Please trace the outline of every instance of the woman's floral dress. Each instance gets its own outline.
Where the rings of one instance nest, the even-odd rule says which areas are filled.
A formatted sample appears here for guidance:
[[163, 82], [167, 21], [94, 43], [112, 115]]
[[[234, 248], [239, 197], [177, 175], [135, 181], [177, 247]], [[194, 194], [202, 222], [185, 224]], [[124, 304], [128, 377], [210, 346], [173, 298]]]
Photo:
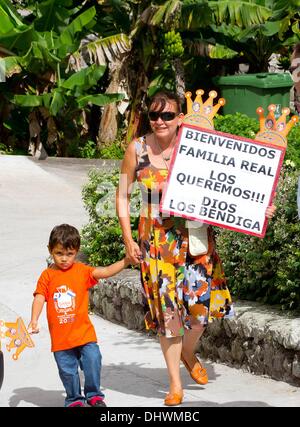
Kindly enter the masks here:
[[230, 294], [226, 285], [226, 281], [220, 260], [216, 251], [211, 227], [208, 228], [208, 254], [192, 257], [188, 252], [188, 230], [185, 225], [185, 219], [164, 214], [159, 211], [159, 205], [164, 184], [168, 174], [168, 170], [155, 168], [149, 161], [145, 136], [135, 141], [137, 160], [136, 176], [142, 193], [143, 204], [140, 215], [139, 226], [139, 242], [143, 257], [141, 264], [141, 277], [146, 296], [149, 309], [145, 317], [146, 327], [157, 331], [159, 335], [164, 335], [168, 337], [176, 337], [184, 335], [184, 328], [191, 329], [199, 329], [206, 325], [211, 318], [232, 316], [233, 312]]

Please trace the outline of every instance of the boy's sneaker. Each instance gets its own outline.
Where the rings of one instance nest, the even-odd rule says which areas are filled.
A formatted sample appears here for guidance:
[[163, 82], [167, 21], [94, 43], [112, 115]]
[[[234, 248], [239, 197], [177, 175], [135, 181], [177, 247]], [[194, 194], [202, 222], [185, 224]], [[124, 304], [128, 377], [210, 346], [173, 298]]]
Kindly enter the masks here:
[[88, 405], [90, 405], [92, 407], [106, 407], [106, 405], [102, 397], [98, 396], [95, 396], [90, 399], [87, 400]]
[[85, 407], [84, 403], [81, 401], [78, 401], [74, 402], [67, 406], [70, 407]]

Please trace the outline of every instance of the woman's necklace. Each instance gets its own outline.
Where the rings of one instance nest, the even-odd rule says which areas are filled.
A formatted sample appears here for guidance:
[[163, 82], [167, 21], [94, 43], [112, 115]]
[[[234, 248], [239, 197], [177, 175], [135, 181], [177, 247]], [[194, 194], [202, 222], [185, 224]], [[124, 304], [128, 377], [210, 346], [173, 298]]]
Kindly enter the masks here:
[[160, 152], [160, 154], [165, 164], [167, 169], [169, 170], [169, 166], [167, 162], [171, 159], [173, 153], [174, 147], [174, 145], [171, 149], [168, 155], [166, 157], [164, 154], [163, 150], [161, 146], [157, 140], [156, 136], [154, 134], [154, 141], [156, 145]]

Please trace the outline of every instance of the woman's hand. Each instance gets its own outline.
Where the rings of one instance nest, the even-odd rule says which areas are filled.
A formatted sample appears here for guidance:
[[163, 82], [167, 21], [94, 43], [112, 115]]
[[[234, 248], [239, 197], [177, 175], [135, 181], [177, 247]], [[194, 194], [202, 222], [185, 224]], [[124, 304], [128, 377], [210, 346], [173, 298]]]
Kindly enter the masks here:
[[126, 258], [130, 263], [131, 264], [135, 265], [140, 263], [141, 262], [142, 254], [139, 245], [134, 241], [130, 242], [125, 245], [126, 249]]
[[30, 324], [29, 324], [27, 329], [29, 334], [36, 334], [40, 332], [40, 329], [38, 323], [35, 321], [31, 321]]
[[266, 212], [265, 214], [268, 219], [272, 219], [275, 214], [276, 210], [277, 209], [275, 205], [272, 204], [271, 206], [267, 207]]

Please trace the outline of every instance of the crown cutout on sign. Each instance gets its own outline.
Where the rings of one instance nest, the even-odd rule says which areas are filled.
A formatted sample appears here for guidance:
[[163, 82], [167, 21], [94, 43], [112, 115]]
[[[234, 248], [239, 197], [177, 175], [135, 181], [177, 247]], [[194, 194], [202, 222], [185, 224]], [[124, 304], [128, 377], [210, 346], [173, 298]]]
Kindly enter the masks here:
[[255, 140], [262, 142], [269, 143], [285, 147], [287, 144], [287, 136], [290, 131], [299, 119], [298, 116], [293, 116], [287, 124], [286, 119], [290, 113], [290, 109], [287, 107], [283, 108], [281, 112], [281, 116], [276, 120], [275, 116], [276, 106], [277, 105], [271, 104], [268, 108], [269, 113], [265, 118], [264, 114], [264, 110], [262, 107], [258, 107], [256, 111], [259, 117], [260, 131], [256, 135]]
[[30, 336], [24, 323], [20, 316], [15, 322], [4, 322], [2, 319], [0, 322], [0, 327], [6, 327], [6, 333], [1, 332], [0, 339], [7, 337], [11, 340], [6, 346], [7, 351], [11, 351], [12, 349], [16, 348], [16, 350], [12, 357], [13, 360], [17, 360], [21, 352], [27, 347], [31, 348], [35, 346], [33, 341]]
[[209, 92], [209, 96], [205, 102], [203, 102], [202, 95], [204, 95], [204, 90], [198, 89], [196, 92], [196, 97], [194, 101], [192, 99], [192, 92], [186, 92], [185, 95], [187, 102], [187, 113], [183, 119], [183, 123], [195, 125], [200, 126], [204, 128], [210, 129], [214, 129], [213, 120], [214, 117], [220, 108], [220, 107], [224, 106], [226, 102], [224, 98], [220, 98], [217, 103], [218, 104], [213, 105], [214, 99], [218, 96], [216, 91], [213, 90]]

